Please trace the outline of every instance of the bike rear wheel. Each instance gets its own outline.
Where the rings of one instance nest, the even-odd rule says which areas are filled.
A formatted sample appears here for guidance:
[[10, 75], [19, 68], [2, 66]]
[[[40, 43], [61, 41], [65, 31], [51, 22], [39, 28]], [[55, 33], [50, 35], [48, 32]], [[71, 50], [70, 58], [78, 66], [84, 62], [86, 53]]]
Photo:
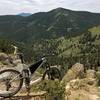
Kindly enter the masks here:
[[23, 84], [23, 79], [21, 73], [19, 71], [12, 69], [7, 69], [0, 71], [0, 96], [3, 97], [10, 97], [16, 94], [21, 88]]

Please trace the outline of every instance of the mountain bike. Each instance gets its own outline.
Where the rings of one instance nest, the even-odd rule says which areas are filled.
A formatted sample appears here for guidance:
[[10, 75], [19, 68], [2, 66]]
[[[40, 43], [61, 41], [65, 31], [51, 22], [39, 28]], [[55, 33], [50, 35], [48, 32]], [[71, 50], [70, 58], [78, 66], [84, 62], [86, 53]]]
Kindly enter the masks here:
[[[36, 63], [32, 64], [29, 66], [23, 68], [22, 71], [18, 71], [18, 70], [12, 68], [10, 69], [5, 69], [1, 71], [0, 72], [0, 97], [10, 97], [18, 93], [21, 88], [22, 88], [24, 82], [25, 86], [25, 87], [28, 93], [29, 93], [30, 89], [30, 83], [32, 79], [31, 78], [34, 74], [35, 72], [38, 68], [43, 66], [47, 61], [47, 57], [43, 56], [45, 57], [43, 57], [38, 61]], [[48, 79], [53, 80], [57, 79], [61, 80], [61, 76], [60, 71], [57, 67], [54, 67], [46, 66], [45, 72], [44, 72], [42, 77], [41, 80]], [[23, 64], [23, 60], [21, 54], [20, 57]]]

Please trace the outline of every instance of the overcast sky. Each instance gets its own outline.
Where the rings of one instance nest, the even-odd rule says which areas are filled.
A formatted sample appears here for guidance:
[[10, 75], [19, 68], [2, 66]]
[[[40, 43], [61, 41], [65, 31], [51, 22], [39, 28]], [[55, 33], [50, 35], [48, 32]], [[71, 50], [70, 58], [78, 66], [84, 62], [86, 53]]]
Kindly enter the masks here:
[[100, 13], [100, 0], [0, 0], [0, 15], [16, 14], [24, 12], [29, 13], [34, 13], [42, 11], [42, 12], [44, 11], [48, 11], [55, 8], [62, 7], [68, 9], [77, 10], [88, 11], [92, 12], [96, 12]]

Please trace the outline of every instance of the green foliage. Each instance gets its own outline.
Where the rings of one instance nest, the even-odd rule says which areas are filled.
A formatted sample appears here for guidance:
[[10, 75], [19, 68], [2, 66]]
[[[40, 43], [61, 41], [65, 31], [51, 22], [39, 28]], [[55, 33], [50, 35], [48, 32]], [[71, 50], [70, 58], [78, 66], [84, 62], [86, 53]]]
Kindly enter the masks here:
[[97, 85], [100, 86], [100, 72], [97, 72], [96, 75], [97, 81]]
[[[58, 8], [46, 13], [40, 13], [34, 14], [28, 17], [14, 16], [0, 16], [0, 36], [3, 37], [14, 40], [14, 43], [15, 44], [19, 47], [20, 51], [24, 53], [25, 60], [29, 62], [34, 62], [41, 58], [44, 54], [48, 54], [50, 55], [55, 54], [55, 56], [51, 56], [48, 60], [49, 64], [52, 65], [60, 65], [62, 66], [61, 70], [66, 70], [71, 67], [74, 63], [78, 62], [83, 63], [87, 68], [89, 65], [89, 68], [96, 67], [100, 64], [100, 26], [97, 27], [97, 25], [100, 25], [100, 14], [97, 14], [85, 12], [76, 12], [68, 10], [62, 8]], [[0, 39], [0, 51], [4, 51], [8, 53], [10, 53], [13, 51], [11, 47], [10, 46], [13, 42], [11, 43], [7, 40]]]
[[[65, 38], [67, 37], [62, 37], [55, 39], [45, 39], [35, 40], [29, 44], [27, 42], [27, 44], [19, 42], [13, 43], [15, 44], [19, 47], [20, 51], [24, 53], [24, 57], [26, 61], [30, 62], [34, 62], [41, 58], [44, 54], [51, 55], [48, 59], [48, 63], [51, 65], [62, 65], [61, 70], [63, 70], [62, 76], [71, 66], [77, 62], [79, 62], [85, 65], [86, 67], [86, 69], [95, 67], [93, 68], [98, 69], [96, 68], [100, 63], [100, 47], [100, 43], [97, 44], [96, 41], [100, 41], [97, 37], [96, 34], [94, 36], [92, 32], [87, 32], [83, 34], [79, 36], [75, 37]], [[10, 42], [7, 40], [1, 39], [0, 44], [1, 42], [0, 48], [6, 50], [6, 52], [11, 52], [14, 50], [11, 48], [11, 44], [14, 42]], [[52, 57], [52, 54], [56, 54], [54, 55]]]
[[75, 100], [80, 100], [79, 97], [76, 97]]
[[49, 95], [50, 96], [54, 99], [52, 100], [64, 100], [65, 90], [65, 85], [64, 84], [60, 85], [62, 84], [57, 80], [53, 81], [51, 80], [47, 80], [45, 81], [44, 81], [40, 84], [39, 89], [44, 90], [42, 91], [47, 91], [47, 92]]
[[81, 50], [82, 53], [86, 53], [95, 52], [96, 49], [94, 43], [96, 39], [96, 37], [95, 36], [91, 36], [93, 35], [89, 32], [86, 33], [82, 35], [84, 36], [81, 36], [79, 41]]
[[12, 42], [6, 39], [0, 39], [0, 52], [11, 53], [12, 53], [13, 49], [11, 46], [12, 43], [10, 43]]

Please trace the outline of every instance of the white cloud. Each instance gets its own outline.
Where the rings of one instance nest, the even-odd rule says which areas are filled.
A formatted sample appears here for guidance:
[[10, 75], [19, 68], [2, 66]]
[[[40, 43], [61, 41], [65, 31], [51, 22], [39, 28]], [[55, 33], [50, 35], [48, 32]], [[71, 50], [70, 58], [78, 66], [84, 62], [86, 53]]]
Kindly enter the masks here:
[[100, 14], [100, 0], [83, 0], [85, 1], [81, 0], [76, 0], [76, 3], [74, 2], [71, 8], [71, 5], [69, 5], [69, 8], [77, 10], [84, 10], [94, 12], [99, 12]]
[[100, 0], [1, 0], [0, 3], [0, 15], [11, 14], [15, 14], [23, 12], [28, 12], [35, 13], [41, 11], [46, 11], [59, 7], [63, 7], [67, 9], [78, 10], [82, 10], [94, 12], [99, 12], [100, 14]]

